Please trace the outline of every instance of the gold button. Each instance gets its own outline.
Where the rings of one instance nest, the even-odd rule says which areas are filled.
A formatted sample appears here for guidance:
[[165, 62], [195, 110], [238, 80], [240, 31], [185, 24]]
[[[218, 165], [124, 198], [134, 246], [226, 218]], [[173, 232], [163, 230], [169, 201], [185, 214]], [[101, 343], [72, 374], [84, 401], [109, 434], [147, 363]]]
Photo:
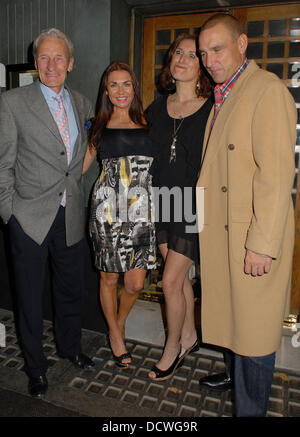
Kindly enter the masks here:
[[228, 147], [229, 150], [234, 150], [235, 148], [234, 144], [229, 144]]

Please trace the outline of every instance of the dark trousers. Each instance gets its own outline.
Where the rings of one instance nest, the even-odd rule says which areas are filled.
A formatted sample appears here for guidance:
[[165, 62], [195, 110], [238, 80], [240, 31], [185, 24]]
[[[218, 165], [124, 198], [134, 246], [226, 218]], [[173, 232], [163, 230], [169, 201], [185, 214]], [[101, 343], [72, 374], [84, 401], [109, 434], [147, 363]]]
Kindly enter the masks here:
[[237, 417], [265, 417], [267, 412], [268, 402], [272, 383], [275, 364], [275, 352], [269, 355], [257, 357], [251, 357], [235, 354], [230, 351], [225, 351], [224, 356], [227, 372], [232, 377], [234, 382], [235, 408]]
[[43, 243], [39, 245], [30, 238], [22, 229], [16, 219], [12, 216], [9, 222], [9, 227], [16, 286], [19, 329], [20, 337], [25, 363], [25, 371], [30, 376], [35, 377], [46, 374], [48, 364], [43, 352], [42, 338], [43, 324], [43, 296], [45, 285], [45, 273], [49, 257], [51, 261], [54, 305], [54, 329], [58, 353], [63, 356], [70, 357], [80, 353], [81, 320], [80, 313], [82, 303], [84, 278], [83, 262], [84, 258], [83, 251], [83, 240], [72, 246], [66, 246], [65, 217], [65, 208], [60, 207], [56, 217]]

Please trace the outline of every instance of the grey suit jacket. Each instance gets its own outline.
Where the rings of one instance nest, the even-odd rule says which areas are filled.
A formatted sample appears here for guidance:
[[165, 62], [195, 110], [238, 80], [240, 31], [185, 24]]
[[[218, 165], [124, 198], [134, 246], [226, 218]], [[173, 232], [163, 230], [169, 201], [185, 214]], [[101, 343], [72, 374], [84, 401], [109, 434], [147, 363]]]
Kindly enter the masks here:
[[0, 215], [6, 224], [13, 214], [26, 234], [39, 244], [43, 242], [51, 226], [58, 211], [63, 191], [67, 189], [66, 218], [66, 225], [67, 245], [73, 245], [82, 239], [84, 230], [84, 195], [82, 183], [82, 166], [87, 144], [87, 137], [84, 128], [84, 122], [92, 116], [91, 105], [87, 98], [75, 91], [68, 89], [70, 94], [78, 127], [78, 137], [74, 147], [73, 157], [69, 167], [63, 141], [40, 88], [38, 80], [31, 85], [11, 90], [0, 95]]

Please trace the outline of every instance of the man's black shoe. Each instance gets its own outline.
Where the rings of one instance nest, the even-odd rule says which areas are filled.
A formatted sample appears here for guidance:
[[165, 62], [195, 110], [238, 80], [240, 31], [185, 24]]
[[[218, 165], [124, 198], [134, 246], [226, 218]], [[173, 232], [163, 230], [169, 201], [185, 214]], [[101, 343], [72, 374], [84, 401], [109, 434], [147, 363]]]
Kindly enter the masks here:
[[80, 353], [80, 354], [73, 357], [69, 357], [61, 356], [62, 358], [66, 358], [77, 368], [85, 369], [89, 369], [93, 367], [95, 364], [90, 358], [82, 353]]
[[45, 375], [42, 375], [38, 377], [29, 377], [28, 390], [29, 393], [32, 397], [39, 398], [46, 394], [48, 387], [48, 383], [47, 379]]
[[204, 387], [217, 391], [225, 391], [229, 389], [233, 388], [233, 382], [230, 376], [227, 375], [227, 373], [218, 373], [220, 374], [209, 375], [200, 379], [199, 381], [200, 387]]

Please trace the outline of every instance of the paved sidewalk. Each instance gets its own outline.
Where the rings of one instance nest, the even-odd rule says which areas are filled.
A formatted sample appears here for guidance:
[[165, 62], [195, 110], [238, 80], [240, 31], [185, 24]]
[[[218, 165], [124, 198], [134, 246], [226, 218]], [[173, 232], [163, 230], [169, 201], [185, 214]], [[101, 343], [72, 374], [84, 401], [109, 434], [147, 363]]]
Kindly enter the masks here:
[[[49, 388], [44, 400], [32, 399], [27, 393], [27, 378], [23, 370], [23, 358], [17, 342], [12, 312], [0, 309], [0, 322], [6, 326], [6, 347], [0, 347], [0, 417], [68, 417], [111, 418], [188, 418], [211, 417], [234, 417], [234, 401], [232, 392], [216, 393], [206, 389], [199, 389], [199, 378], [208, 374], [223, 371], [224, 367], [222, 358], [208, 349], [203, 348], [187, 357], [183, 365], [170, 380], [162, 382], [151, 381], [146, 375], [162, 354], [162, 347], [133, 340], [127, 341], [127, 347], [133, 355], [133, 364], [128, 369], [120, 369], [113, 362], [111, 352], [107, 344], [105, 334], [84, 330], [82, 341], [85, 353], [94, 359], [96, 367], [88, 371], [75, 369], [68, 360], [59, 359], [56, 352], [51, 323], [45, 320], [43, 340], [45, 352], [50, 365], [47, 375]], [[268, 417], [300, 417], [300, 373], [277, 367], [274, 377], [268, 412]]]

